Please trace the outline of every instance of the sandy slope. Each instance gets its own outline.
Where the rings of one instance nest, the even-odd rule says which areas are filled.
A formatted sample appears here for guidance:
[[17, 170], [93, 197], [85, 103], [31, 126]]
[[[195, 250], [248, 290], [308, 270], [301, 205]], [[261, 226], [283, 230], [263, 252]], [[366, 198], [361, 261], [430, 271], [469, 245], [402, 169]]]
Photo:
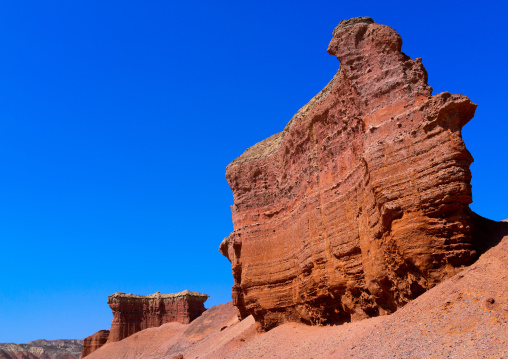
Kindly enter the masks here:
[[235, 308], [229, 303], [213, 307], [189, 325], [173, 323], [142, 331], [119, 342], [106, 345], [90, 355], [89, 359], [106, 358], [178, 358], [181, 353], [185, 359], [192, 358], [500, 358], [508, 358], [508, 232], [505, 226], [496, 236], [504, 238], [499, 244], [481, 256], [475, 264], [424, 294], [392, 315], [365, 320], [340, 326], [324, 327], [311, 327], [299, 324], [287, 323], [263, 334], [256, 333], [254, 320], [250, 317], [241, 322], [237, 321]]

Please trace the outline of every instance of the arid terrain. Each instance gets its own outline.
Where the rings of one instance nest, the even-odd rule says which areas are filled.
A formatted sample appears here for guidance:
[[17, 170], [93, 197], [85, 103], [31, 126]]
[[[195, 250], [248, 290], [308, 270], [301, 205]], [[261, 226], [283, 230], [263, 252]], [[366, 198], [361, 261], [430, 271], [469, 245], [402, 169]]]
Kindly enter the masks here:
[[91, 359], [132, 358], [158, 359], [163, 358], [186, 358], [396, 358], [502, 358], [508, 356], [508, 248], [508, 224], [498, 227], [492, 237], [496, 242], [503, 237], [500, 243], [483, 254], [476, 263], [425, 293], [393, 314], [335, 326], [309, 326], [297, 323], [286, 323], [264, 333], [258, 333], [252, 315], [239, 322], [235, 307], [229, 303], [212, 307], [190, 324], [169, 323], [157, 328], [146, 329], [119, 342], [107, 344], [87, 357]]

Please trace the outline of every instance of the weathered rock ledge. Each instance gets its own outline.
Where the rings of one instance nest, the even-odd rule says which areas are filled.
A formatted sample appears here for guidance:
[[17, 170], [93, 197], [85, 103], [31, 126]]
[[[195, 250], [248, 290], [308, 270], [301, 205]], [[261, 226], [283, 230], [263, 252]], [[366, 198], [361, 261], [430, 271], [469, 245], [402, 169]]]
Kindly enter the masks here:
[[477, 259], [478, 249], [473, 237], [473, 214], [468, 207], [472, 200], [469, 167], [473, 160], [462, 139], [461, 129], [474, 115], [476, 107], [467, 97], [446, 92], [433, 96], [421, 59], [413, 60], [401, 52], [402, 40], [399, 34], [388, 26], [377, 24], [370, 18], [364, 17], [342, 21], [335, 29], [327, 52], [339, 58], [340, 68], [329, 84], [294, 116], [282, 132], [274, 135], [250, 148], [227, 167], [226, 177], [234, 195], [232, 210], [234, 232], [221, 243], [220, 252], [232, 262], [234, 282], [232, 297], [242, 319], [252, 314], [261, 329], [266, 330], [287, 321], [297, 321], [312, 324], [340, 323], [391, 313]]

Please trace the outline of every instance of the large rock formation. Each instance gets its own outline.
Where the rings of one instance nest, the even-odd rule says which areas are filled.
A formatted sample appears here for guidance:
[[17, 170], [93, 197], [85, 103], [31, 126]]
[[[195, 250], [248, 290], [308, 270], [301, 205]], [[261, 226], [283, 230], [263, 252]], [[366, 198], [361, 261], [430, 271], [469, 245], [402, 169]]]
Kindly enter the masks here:
[[252, 314], [263, 330], [287, 321], [300, 321], [306, 323], [339, 323], [392, 312], [478, 258], [472, 243], [471, 213], [468, 206], [472, 201], [469, 166], [473, 160], [461, 137], [461, 128], [473, 117], [476, 107], [466, 96], [443, 93], [433, 96], [421, 59], [413, 60], [401, 52], [402, 40], [395, 30], [365, 17], [343, 21], [334, 29], [328, 52], [340, 59], [340, 68], [329, 84], [295, 115], [282, 132], [274, 135], [250, 148], [227, 167], [226, 176], [234, 196], [232, 211], [234, 232], [221, 243], [220, 250], [232, 263], [234, 282], [232, 296], [242, 318]]
[[107, 302], [113, 313], [113, 318], [110, 331], [102, 330], [89, 337], [86, 338], [83, 346], [82, 357], [83, 358], [107, 343], [119, 341], [140, 331], [148, 328], [157, 327], [163, 324], [174, 322], [185, 324], [189, 323], [199, 316], [206, 310], [204, 303], [207, 299], [209, 295], [185, 290], [181, 292], [172, 294], [161, 294], [160, 292], [150, 295], [141, 295], [127, 294], [119, 292], [109, 296]]
[[81, 354], [83, 341], [75, 339], [67, 339], [49, 340], [41, 339], [22, 344], [4, 343], [0, 343], [0, 359], [79, 359]]

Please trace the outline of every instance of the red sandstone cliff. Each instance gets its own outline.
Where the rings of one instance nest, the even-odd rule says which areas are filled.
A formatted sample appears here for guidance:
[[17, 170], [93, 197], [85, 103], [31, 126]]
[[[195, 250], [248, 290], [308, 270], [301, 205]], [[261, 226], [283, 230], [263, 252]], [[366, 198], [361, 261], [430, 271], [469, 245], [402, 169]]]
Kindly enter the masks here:
[[172, 294], [161, 294], [160, 292], [150, 295], [141, 295], [127, 294], [119, 292], [109, 296], [107, 302], [113, 313], [113, 318], [110, 331], [102, 330], [86, 338], [83, 345], [82, 358], [88, 355], [107, 343], [117, 342], [138, 332], [145, 329], [161, 326], [163, 324], [173, 322], [188, 324], [203, 313], [206, 309], [203, 304], [207, 299], [209, 295], [185, 290], [181, 292]]
[[421, 59], [413, 60], [401, 52], [402, 40], [398, 33], [390, 27], [374, 23], [371, 18], [355, 18], [341, 22], [335, 29], [327, 52], [340, 59], [340, 68], [330, 83], [294, 116], [284, 130], [253, 146], [227, 167], [226, 176], [234, 197], [232, 212], [234, 232], [221, 243], [220, 250], [232, 263], [234, 282], [232, 297], [243, 319], [251, 313], [262, 329], [268, 329], [287, 321], [300, 321], [306, 323], [340, 323], [393, 312], [477, 258], [472, 238], [471, 213], [468, 206], [472, 201], [469, 166], [473, 160], [461, 137], [461, 128], [473, 117], [476, 106], [466, 96], [443, 93], [433, 96]]

